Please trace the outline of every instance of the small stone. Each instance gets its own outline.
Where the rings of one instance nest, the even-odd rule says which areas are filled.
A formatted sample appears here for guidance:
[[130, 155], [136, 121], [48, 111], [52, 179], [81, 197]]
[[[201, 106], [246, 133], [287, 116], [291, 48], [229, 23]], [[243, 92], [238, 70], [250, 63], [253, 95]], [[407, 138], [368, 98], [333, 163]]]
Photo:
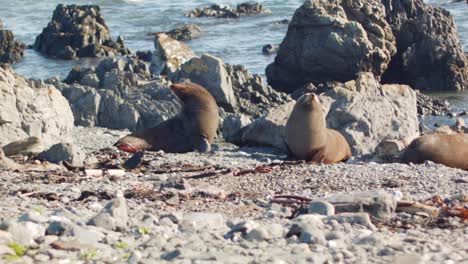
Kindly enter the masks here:
[[0, 244], [0, 258], [4, 255], [15, 255], [15, 253], [10, 247], [3, 245]]
[[50, 149], [39, 154], [38, 157], [40, 159], [59, 164], [62, 161], [67, 161], [71, 163], [76, 166], [82, 166], [84, 161], [85, 157], [84, 153], [78, 147], [71, 143], [60, 143], [53, 145]]
[[41, 215], [36, 211], [30, 211], [20, 216], [18, 219], [19, 222], [26, 222], [43, 223], [47, 222], [47, 218]]
[[128, 260], [128, 263], [131, 264], [135, 264], [139, 263], [140, 259], [142, 259], [142, 253], [139, 251], [136, 250], [132, 252]]
[[34, 239], [44, 235], [45, 233], [45, 228], [41, 225], [36, 223], [30, 222], [12, 222], [8, 227], [7, 231], [11, 233], [13, 240], [24, 246], [30, 246], [36, 243]]
[[252, 229], [251, 231], [246, 234], [246, 239], [252, 241], [257, 241], [270, 240], [274, 239], [281, 238], [284, 236], [284, 227], [280, 224], [272, 223], [274, 224], [261, 225], [256, 228]]
[[311, 214], [316, 214], [328, 216], [330, 215], [334, 215], [335, 214], [335, 210], [334, 205], [326, 201], [312, 201], [309, 205], [308, 209], [308, 213]]
[[121, 177], [125, 176], [126, 172], [124, 170], [116, 169], [109, 169], [108, 171], [107, 169], [107, 174], [108, 172], [109, 176], [117, 177]]
[[85, 169], [85, 175], [89, 177], [99, 177], [103, 175], [103, 171], [99, 169]]
[[12, 235], [8, 232], [1, 230], [0, 231], [0, 244], [5, 244], [9, 243], [13, 241], [13, 239]]
[[342, 224], [344, 223], [353, 224], [351, 225], [357, 224], [366, 227], [371, 230], [375, 231], [377, 229], [373, 223], [372, 223], [368, 213], [342, 213], [335, 215], [326, 217], [323, 222], [328, 222], [334, 220]]
[[298, 239], [302, 242], [310, 244], [319, 244], [324, 245], [326, 242], [326, 240], [323, 232], [317, 228], [313, 226], [305, 226], [302, 231]]
[[226, 228], [226, 222], [222, 214], [216, 213], [207, 213], [193, 212], [187, 214], [183, 216], [182, 220], [179, 224], [179, 227], [183, 230], [213, 230], [217, 229]]
[[126, 199], [123, 197], [117, 197], [107, 204], [102, 210], [102, 211], [89, 220], [88, 224], [93, 225], [104, 228], [110, 230], [122, 229], [126, 229], [128, 220], [128, 212], [126, 204]]

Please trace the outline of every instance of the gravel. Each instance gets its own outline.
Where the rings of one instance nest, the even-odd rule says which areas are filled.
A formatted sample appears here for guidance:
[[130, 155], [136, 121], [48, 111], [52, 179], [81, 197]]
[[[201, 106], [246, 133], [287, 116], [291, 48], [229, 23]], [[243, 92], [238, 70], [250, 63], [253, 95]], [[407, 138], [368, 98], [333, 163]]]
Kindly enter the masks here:
[[[252, 148], [240, 148], [224, 143], [216, 143], [210, 153], [169, 154], [158, 152], [146, 153], [140, 166], [121, 175], [104, 173], [87, 175], [83, 172], [24, 172], [4, 171], [0, 172], [0, 261], [16, 261], [20, 263], [74, 263], [99, 262], [126, 263], [157, 263], [169, 261], [177, 263], [366, 263], [461, 263], [468, 260], [468, 222], [456, 217], [432, 219], [427, 215], [395, 212], [391, 203], [402, 199], [424, 202], [437, 195], [448, 204], [458, 203], [465, 207], [468, 172], [432, 163], [409, 165], [395, 163], [383, 164], [355, 160], [340, 164], [322, 165], [293, 162], [284, 162], [285, 155], [272, 149]], [[98, 161], [107, 160], [116, 165], [122, 164], [132, 156], [109, 147], [126, 131], [113, 131], [97, 128], [90, 129], [78, 128], [75, 132], [75, 144]], [[348, 199], [360, 205], [349, 212], [340, 212], [332, 198], [341, 195], [353, 196], [356, 192], [373, 198], [376, 193], [385, 193], [386, 199]], [[296, 195], [312, 199], [313, 203], [283, 205], [270, 202], [278, 194]], [[383, 204], [388, 207], [374, 207], [366, 211], [367, 204]], [[383, 209], [384, 219], [377, 218], [377, 210]]]

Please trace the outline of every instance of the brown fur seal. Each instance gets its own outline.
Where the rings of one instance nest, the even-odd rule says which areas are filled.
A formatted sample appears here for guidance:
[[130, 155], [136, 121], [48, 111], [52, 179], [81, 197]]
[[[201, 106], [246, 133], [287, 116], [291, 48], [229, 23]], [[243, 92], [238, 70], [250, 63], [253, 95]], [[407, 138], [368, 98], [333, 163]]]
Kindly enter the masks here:
[[351, 156], [351, 152], [350, 147], [344, 136], [337, 131], [326, 128], [325, 117], [318, 96], [312, 93], [308, 93], [301, 96], [296, 103], [286, 125], [285, 132], [285, 141], [291, 153], [299, 159], [303, 159], [308, 161], [320, 163], [334, 163], [348, 160]]
[[183, 110], [176, 116], [162, 123], [155, 127], [135, 132], [119, 140], [115, 145], [120, 149], [129, 152], [136, 152], [142, 150], [161, 150], [172, 153], [182, 153], [196, 150], [203, 152], [209, 151], [217, 131], [219, 114], [218, 107], [214, 98], [205, 88], [193, 83], [180, 83], [171, 85], [171, 90], [181, 99], [183, 106]]
[[427, 160], [437, 163], [443, 164], [449, 167], [458, 168], [468, 170], [468, 134], [462, 133], [456, 134], [434, 134], [422, 136], [413, 140], [404, 152], [401, 160], [405, 163], [422, 163]]

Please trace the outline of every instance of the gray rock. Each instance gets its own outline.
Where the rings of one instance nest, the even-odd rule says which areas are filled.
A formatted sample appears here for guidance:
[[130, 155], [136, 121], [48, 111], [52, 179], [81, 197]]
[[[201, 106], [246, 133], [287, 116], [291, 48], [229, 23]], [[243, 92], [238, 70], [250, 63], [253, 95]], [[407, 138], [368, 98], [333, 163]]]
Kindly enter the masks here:
[[213, 230], [227, 228], [226, 221], [222, 215], [218, 213], [205, 213], [193, 212], [184, 215], [179, 225], [181, 230], [204, 230], [208, 229]]
[[172, 38], [179, 41], [185, 41], [200, 37], [201, 33], [201, 30], [199, 26], [195, 24], [187, 24], [189, 25], [184, 25], [178, 28], [166, 32], [167, 35]]
[[100, 125], [110, 128], [115, 129], [122, 129], [127, 128], [132, 131], [136, 130], [138, 126], [140, 115], [133, 105], [121, 98], [114, 92], [109, 90], [105, 90], [100, 93], [101, 97], [101, 101], [100, 105], [99, 114]]
[[396, 52], [395, 38], [385, 16], [385, 7], [381, 2], [373, 0], [343, 1], [334, 0], [330, 1], [308, 0], [296, 11], [289, 25], [288, 31], [281, 45], [274, 62], [267, 67], [266, 72], [268, 83], [278, 90], [284, 91], [289, 93], [303, 85], [309, 82], [319, 83], [331, 81], [345, 82], [356, 78], [359, 72], [365, 71], [372, 72], [378, 76], [382, 75], [390, 62], [391, 58]]
[[50, 85], [43, 85], [33, 88], [33, 83], [17, 75], [10, 69], [0, 68], [0, 100], [2, 103], [0, 106], [0, 133], [2, 136], [0, 139], [0, 146], [5, 145], [11, 142], [30, 137], [38, 137], [42, 143], [42, 150], [48, 148], [52, 145], [70, 138], [73, 127], [73, 114], [67, 101], [57, 89]]
[[100, 80], [97, 74], [93, 73], [89, 73], [84, 75], [80, 82], [81, 85], [86, 86], [92, 87], [95, 88], [99, 88], [100, 82]]
[[19, 222], [32, 222], [40, 224], [43, 223], [47, 222], [47, 218], [43, 216], [36, 211], [32, 210], [20, 216], [18, 219]]
[[[8, 232], [0, 229], [0, 245], [9, 243], [13, 241], [13, 239], [12, 234], [11, 234]], [[0, 228], [4, 228], [2, 227], [0, 227]], [[5, 228], [7, 228], [6, 226]]]
[[320, 244], [324, 245], [326, 242], [325, 236], [323, 232], [319, 229], [313, 226], [305, 226], [302, 230], [299, 237], [299, 240], [304, 243], [313, 244]]
[[262, 47], [262, 53], [265, 55], [271, 55], [276, 53], [279, 49], [279, 45], [277, 45], [267, 44]]
[[104, 207], [101, 212], [96, 215], [89, 220], [88, 224], [93, 225], [110, 230], [122, 230], [127, 228], [127, 224], [129, 216], [128, 215], [126, 200], [123, 196], [115, 198]]
[[328, 216], [330, 215], [334, 215], [335, 213], [335, 207], [330, 203], [326, 201], [311, 201], [313, 202], [309, 203], [308, 212], [310, 214], [316, 214]]
[[355, 192], [342, 194], [338, 194], [330, 196], [326, 200], [333, 204], [337, 213], [350, 212], [364, 212], [368, 213], [372, 216], [383, 220], [392, 218], [396, 208], [396, 201], [393, 196], [384, 191], [368, 191], [364, 192]]
[[326, 217], [323, 221], [328, 223], [333, 220], [337, 221], [342, 224], [344, 223], [348, 223], [353, 225], [355, 224], [363, 226], [373, 231], [378, 230], [375, 226], [371, 221], [369, 214], [365, 213], [342, 213], [335, 215]]
[[130, 52], [124, 47], [122, 39], [115, 42], [111, 39], [109, 30], [100, 12], [100, 7], [96, 5], [85, 5], [81, 6], [73, 5], [64, 6], [63, 4], [58, 4], [53, 14], [52, 21], [43, 30], [41, 34], [37, 36], [33, 48], [42, 53], [64, 59], [72, 59], [76, 57], [99, 57], [118, 54], [124, 55]]
[[224, 139], [229, 142], [235, 143], [240, 141], [241, 131], [252, 122], [250, 118], [248, 116], [241, 114], [231, 114], [229, 113], [223, 119], [221, 131]]
[[387, 19], [394, 33], [398, 50], [382, 80], [388, 83], [402, 83], [407, 84], [416, 89], [427, 90], [461, 90], [468, 89], [468, 60], [464, 53], [455, 22], [451, 14], [444, 9], [431, 6], [422, 1], [413, 1], [409, 3], [399, 0], [388, 0], [383, 2], [387, 13]]
[[84, 152], [75, 145], [71, 143], [59, 143], [54, 145], [49, 149], [39, 154], [38, 157], [40, 159], [55, 163], [59, 163], [62, 161], [66, 161], [76, 166], [82, 166], [85, 158]]
[[16, 254], [10, 247], [3, 245], [0, 244], [0, 257], [3, 257], [5, 255], [16, 255]]
[[163, 33], [157, 33], [155, 39], [155, 52], [153, 53], [153, 57], [150, 68], [151, 72], [158, 75], [161, 74], [172, 74], [178, 70], [181, 65], [188, 61], [196, 56], [194, 52], [190, 48], [184, 44], [174, 39]]
[[184, 79], [188, 79], [192, 82], [200, 85], [206, 88], [214, 97], [218, 105], [231, 112], [238, 108], [237, 103], [232, 86], [232, 82], [226, 70], [226, 66], [221, 59], [208, 54], [202, 54], [201, 58], [195, 57], [181, 65], [180, 71], [177, 72], [176, 80]]
[[9, 30], [3, 29], [0, 26], [0, 63], [13, 63], [19, 61], [23, 57], [24, 53], [25, 45], [15, 40], [13, 32]]
[[271, 223], [269, 224], [261, 225], [253, 229], [245, 235], [245, 239], [252, 241], [261, 241], [265, 240], [269, 241], [283, 237], [285, 233], [285, 229], [281, 224], [275, 223]]
[[204, 17], [227, 18], [238, 18], [243, 16], [266, 13], [270, 13], [271, 11], [260, 4], [256, 3], [245, 2], [237, 5], [235, 9], [231, 7], [223, 5], [214, 4], [210, 6], [206, 7], [198, 8], [187, 13], [186, 16], [191, 18], [196, 17]]
[[12, 240], [20, 244], [25, 246], [29, 246], [35, 244], [34, 239], [39, 237], [44, 236], [46, 230], [42, 225], [32, 222], [13, 222], [9, 224], [6, 230], [12, 235]]

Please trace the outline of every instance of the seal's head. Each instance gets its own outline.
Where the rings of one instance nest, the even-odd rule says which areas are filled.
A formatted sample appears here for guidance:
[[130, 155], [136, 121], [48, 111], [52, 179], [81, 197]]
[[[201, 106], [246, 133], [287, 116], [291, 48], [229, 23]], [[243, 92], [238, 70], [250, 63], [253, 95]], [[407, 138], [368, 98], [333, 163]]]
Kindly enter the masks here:
[[307, 93], [303, 95], [298, 99], [297, 104], [298, 105], [304, 108], [309, 109], [320, 109], [320, 101], [317, 95], [313, 93]]

